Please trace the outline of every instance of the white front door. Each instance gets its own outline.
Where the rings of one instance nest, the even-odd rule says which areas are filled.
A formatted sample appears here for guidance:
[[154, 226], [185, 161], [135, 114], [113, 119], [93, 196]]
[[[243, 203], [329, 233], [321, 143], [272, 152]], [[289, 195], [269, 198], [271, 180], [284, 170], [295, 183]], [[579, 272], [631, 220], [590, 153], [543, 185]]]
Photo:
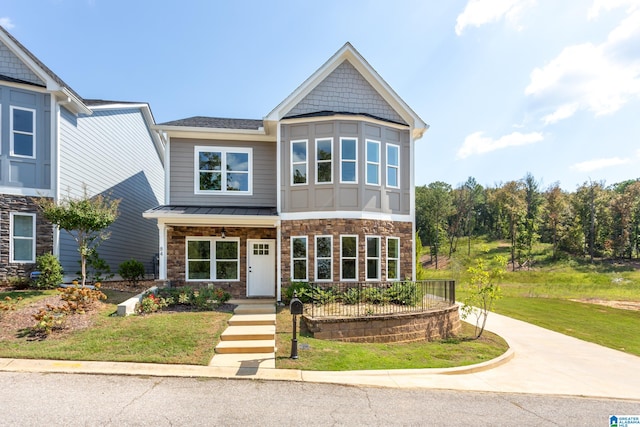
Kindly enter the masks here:
[[266, 296], [275, 297], [275, 240], [267, 239], [259, 240], [247, 240], [247, 297]]

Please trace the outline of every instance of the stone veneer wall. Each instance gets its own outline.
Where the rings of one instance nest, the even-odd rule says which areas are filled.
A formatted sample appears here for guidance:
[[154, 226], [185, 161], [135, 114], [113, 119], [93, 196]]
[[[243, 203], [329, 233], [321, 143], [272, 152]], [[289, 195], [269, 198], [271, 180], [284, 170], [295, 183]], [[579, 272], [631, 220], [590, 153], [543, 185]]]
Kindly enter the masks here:
[[186, 270], [186, 237], [193, 237], [208, 236], [213, 237], [220, 236], [223, 227], [204, 227], [172, 226], [168, 228], [167, 247], [167, 280], [174, 286], [202, 286], [213, 282], [215, 287], [219, 287], [230, 293], [235, 298], [246, 298], [246, 286], [247, 274], [246, 270], [247, 244], [247, 239], [276, 239], [276, 229], [266, 228], [224, 227], [227, 238], [240, 238], [240, 281], [217, 282], [208, 281], [197, 282], [187, 282], [185, 278]]
[[386, 237], [400, 237], [400, 279], [412, 278], [413, 255], [412, 240], [412, 222], [400, 222], [364, 219], [314, 219], [312, 220], [289, 220], [281, 222], [282, 254], [282, 267], [281, 271], [283, 282], [291, 280], [291, 236], [307, 236], [308, 274], [308, 281], [314, 281], [315, 263], [315, 235], [333, 235], [333, 281], [340, 281], [340, 235], [358, 235], [358, 281], [365, 281], [366, 268], [366, 236], [381, 236], [381, 281], [386, 281]]
[[9, 263], [10, 257], [10, 212], [36, 213], [36, 256], [53, 251], [53, 226], [38, 212], [37, 198], [15, 195], [0, 194], [0, 281], [5, 280], [11, 277], [28, 277], [28, 274], [35, 269], [35, 263]]
[[314, 338], [339, 341], [352, 342], [386, 343], [391, 342], [406, 342], [426, 340], [430, 341], [455, 336], [461, 328], [458, 306], [455, 305], [446, 309], [416, 313], [376, 316], [325, 318], [313, 318], [307, 315], [301, 316], [306, 329], [313, 334]]

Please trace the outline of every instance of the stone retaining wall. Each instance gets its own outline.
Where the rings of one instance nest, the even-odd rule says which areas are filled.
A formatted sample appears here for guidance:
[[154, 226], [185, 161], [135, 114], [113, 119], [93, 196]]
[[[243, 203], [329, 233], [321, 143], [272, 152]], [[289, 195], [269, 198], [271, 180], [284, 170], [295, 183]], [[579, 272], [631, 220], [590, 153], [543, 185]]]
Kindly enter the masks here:
[[458, 306], [456, 305], [446, 309], [414, 313], [356, 317], [314, 318], [307, 315], [302, 315], [303, 327], [313, 334], [314, 338], [339, 341], [352, 342], [385, 343], [390, 342], [406, 342], [427, 340], [429, 341], [451, 337], [458, 333], [461, 327], [459, 315]]

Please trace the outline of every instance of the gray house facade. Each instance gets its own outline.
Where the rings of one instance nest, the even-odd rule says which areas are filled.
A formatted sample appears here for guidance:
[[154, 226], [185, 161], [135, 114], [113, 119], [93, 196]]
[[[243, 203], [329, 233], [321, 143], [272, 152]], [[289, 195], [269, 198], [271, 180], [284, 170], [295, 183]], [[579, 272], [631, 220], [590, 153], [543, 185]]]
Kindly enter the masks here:
[[294, 281], [331, 282], [391, 281], [415, 278], [414, 251], [414, 144], [429, 127], [398, 96], [356, 50], [348, 42], [311, 76], [262, 120], [253, 120], [195, 117], [155, 125], [166, 146], [166, 204], [147, 211], [143, 216], [156, 220], [159, 230], [160, 278], [175, 284], [213, 284], [227, 290], [236, 297], [274, 297], [280, 300], [282, 285]]
[[74, 278], [79, 267], [76, 243], [65, 232], [54, 229], [39, 213], [37, 201], [41, 198], [60, 199], [82, 196], [85, 184], [90, 196], [102, 194], [121, 199], [119, 219], [110, 227], [111, 238], [98, 249], [101, 256], [115, 272], [122, 261], [133, 258], [143, 261], [150, 272], [155, 267], [152, 263], [158, 247], [156, 228], [140, 216], [142, 212], [164, 202], [164, 145], [152, 128], [155, 123], [148, 104], [83, 99], [4, 29], [0, 26], [0, 280], [28, 275], [34, 268], [36, 256], [49, 252], [59, 256], [68, 279]]

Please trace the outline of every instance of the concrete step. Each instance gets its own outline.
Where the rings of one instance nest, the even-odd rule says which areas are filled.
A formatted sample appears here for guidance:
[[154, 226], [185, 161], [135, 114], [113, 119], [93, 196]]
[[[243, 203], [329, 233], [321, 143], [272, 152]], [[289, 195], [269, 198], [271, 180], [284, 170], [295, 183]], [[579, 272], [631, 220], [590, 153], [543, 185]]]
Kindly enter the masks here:
[[234, 311], [234, 314], [275, 314], [276, 310], [275, 304], [268, 303], [266, 304], [242, 304], [237, 306]]
[[221, 335], [221, 341], [237, 341], [260, 340], [271, 340], [275, 338], [275, 325], [251, 325], [249, 326], [228, 326], [226, 330]]
[[250, 368], [268, 368], [275, 369], [275, 353], [271, 352], [272, 353], [253, 353], [231, 354], [215, 354], [208, 366], [227, 367]]
[[220, 341], [215, 349], [215, 353], [220, 354], [250, 353], [271, 353], [275, 352], [275, 339], [269, 340], [261, 340], [239, 341]]
[[239, 305], [264, 304], [275, 304], [276, 300], [272, 298], [263, 298], [245, 299], [241, 299], [237, 298], [239, 299], [231, 299], [227, 302], [230, 304]]
[[261, 325], [276, 325], [276, 314], [240, 314], [238, 315], [233, 315], [228, 321], [229, 326], [241, 326], [248, 325], [246, 326]]

